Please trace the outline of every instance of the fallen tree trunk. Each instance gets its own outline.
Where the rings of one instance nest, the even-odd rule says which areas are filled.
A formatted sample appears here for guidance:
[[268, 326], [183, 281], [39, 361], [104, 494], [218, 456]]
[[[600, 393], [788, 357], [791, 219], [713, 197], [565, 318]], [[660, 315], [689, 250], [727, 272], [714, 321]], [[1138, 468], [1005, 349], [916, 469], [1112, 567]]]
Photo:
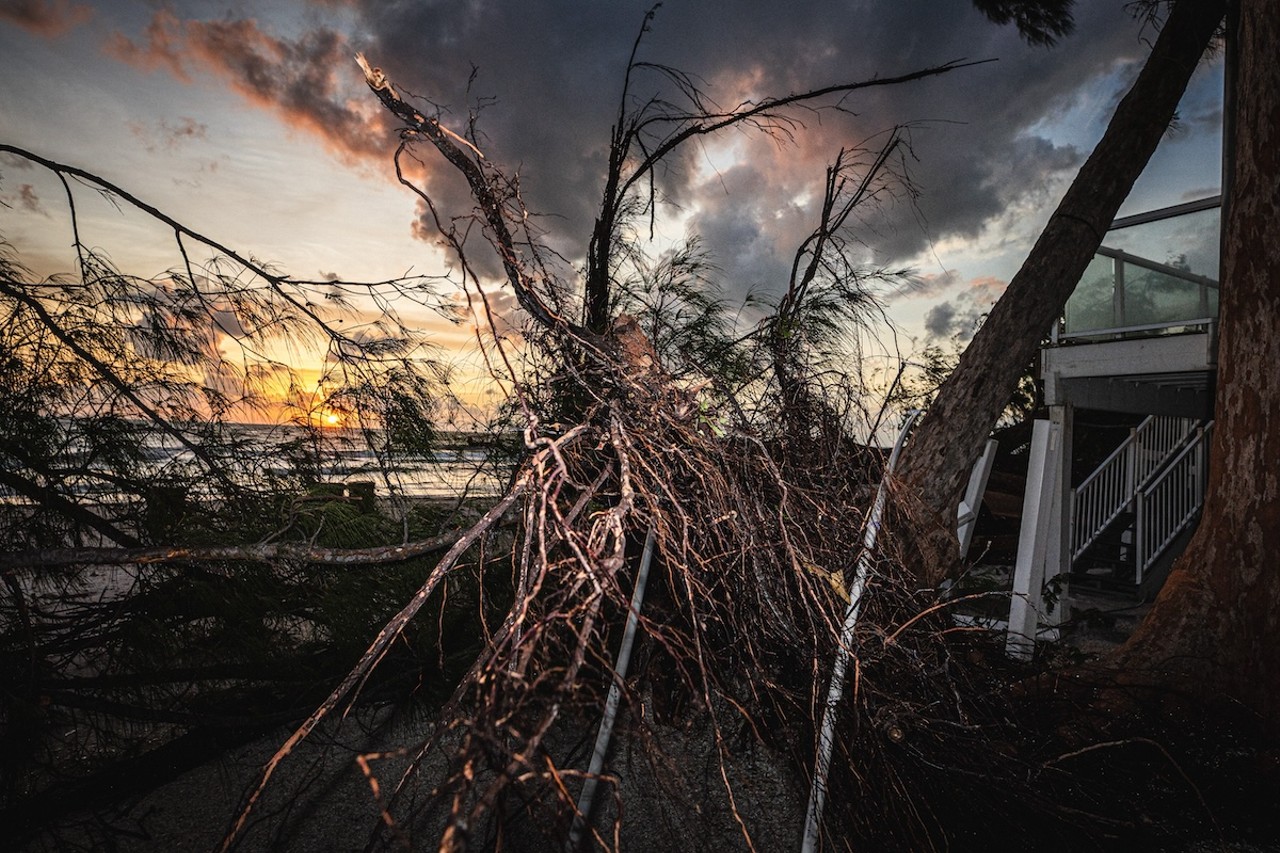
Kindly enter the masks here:
[[1280, 548], [1280, 223], [1276, 216], [1276, 201], [1280, 196], [1280, 154], [1276, 146], [1276, 128], [1280, 126], [1280, 68], [1274, 57], [1280, 40], [1280, 1], [1250, 0], [1241, 4], [1238, 32], [1239, 69], [1233, 175], [1227, 199], [1224, 233], [1215, 423], [1204, 512], [1193, 541], [1175, 565], [1148, 617], [1111, 662], [1138, 676], [1211, 696], [1221, 690], [1275, 724], [1280, 708], [1280, 576], [1276, 563]]
[[322, 547], [306, 543], [289, 543], [217, 546], [159, 546], [143, 548], [78, 548], [46, 549], [0, 554], [0, 569], [41, 566], [46, 567], [77, 565], [140, 565], [183, 561], [270, 562], [286, 561], [315, 564], [348, 566], [393, 564], [444, 550], [458, 541], [462, 533], [452, 532], [423, 540], [379, 547], [347, 549]]
[[1217, 30], [1225, 9], [1224, 0], [1178, 0], [1137, 79], [1117, 108], [1104, 134], [1071, 185], [1028, 256], [938, 392], [926, 415], [906, 449], [899, 474], [902, 518], [916, 529], [920, 581], [933, 587], [958, 566], [955, 513], [970, 470], [1042, 340], [1061, 313], [1118, 210], [1169, 127], [1190, 78]]

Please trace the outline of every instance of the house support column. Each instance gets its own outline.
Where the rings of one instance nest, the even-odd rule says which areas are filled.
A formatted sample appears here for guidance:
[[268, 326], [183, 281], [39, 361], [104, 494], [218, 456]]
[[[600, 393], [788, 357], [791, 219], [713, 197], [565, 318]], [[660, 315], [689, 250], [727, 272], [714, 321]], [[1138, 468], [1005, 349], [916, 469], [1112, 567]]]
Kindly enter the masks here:
[[1034, 422], [1020, 534], [1013, 582], [1006, 651], [1012, 657], [1025, 660], [1033, 655], [1036, 636], [1044, 634], [1055, 637], [1063, 609], [1059, 600], [1044, 601], [1045, 582], [1069, 571], [1070, 514], [1071, 407], [1064, 404], [1049, 407], [1049, 419]]
[[960, 547], [959, 552], [962, 558], [966, 556], [970, 547], [978, 516], [998, 448], [998, 442], [994, 439], [988, 439], [982, 455], [975, 464], [968, 483], [965, 494], [957, 510], [958, 538]]

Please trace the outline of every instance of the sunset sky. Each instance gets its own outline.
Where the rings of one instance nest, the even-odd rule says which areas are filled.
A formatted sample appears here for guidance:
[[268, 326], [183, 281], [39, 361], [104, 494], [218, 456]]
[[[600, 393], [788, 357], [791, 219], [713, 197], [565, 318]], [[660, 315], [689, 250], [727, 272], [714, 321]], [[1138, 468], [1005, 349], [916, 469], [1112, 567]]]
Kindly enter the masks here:
[[[364, 83], [351, 56], [361, 50], [401, 88], [447, 107], [446, 124], [466, 117], [468, 98], [485, 100], [480, 126], [488, 159], [519, 170], [526, 202], [546, 220], [553, 246], [570, 258], [581, 258], [600, 189], [602, 162], [628, 53], [650, 2], [542, 0], [455, 2], [328, 0], [273, 2], [0, 0], [0, 141], [98, 173], [208, 236], [302, 277], [382, 278], [445, 271], [440, 251], [419, 226], [415, 198], [396, 184], [390, 159], [398, 138]], [[913, 70], [953, 60], [999, 60], [923, 81], [856, 94], [844, 105], [858, 115], [797, 114], [805, 125], [789, 145], [736, 131], [686, 152], [664, 178], [663, 237], [700, 233], [733, 296], [780, 290], [795, 246], [814, 222], [810, 205], [834, 153], [902, 123], [909, 125], [913, 156], [907, 164], [918, 198], [885, 205], [860, 231], [871, 263], [915, 269], [916, 286], [886, 296], [904, 354], [963, 329], [999, 295], [1146, 56], [1154, 30], [1128, 15], [1121, 0], [1081, 2], [1075, 8], [1076, 32], [1052, 48], [1026, 46], [1012, 27], [993, 26], [965, 0], [717, 3], [668, 0], [641, 45], [639, 58], [691, 72], [720, 104]], [[1169, 135], [1122, 214], [1212, 195], [1219, 190], [1221, 63], [1209, 60], [1198, 72]], [[0, 173], [0, 234], [41, 274], [71, 269], [61, 189], [49, 176], [4, 158]], [[88, 240], [133, 273], [152, 275], [175, 263], [166, 235], [87, 199]], [[463, 185], [436, 161], [427, 160], [427, 188], [448, 211], [469, 211]], [[424, 313], [420, 319], [447, 348], [460, 345], [465, 332]], [[656, 75], [638, 77], [637, 92], [673, 94]]]

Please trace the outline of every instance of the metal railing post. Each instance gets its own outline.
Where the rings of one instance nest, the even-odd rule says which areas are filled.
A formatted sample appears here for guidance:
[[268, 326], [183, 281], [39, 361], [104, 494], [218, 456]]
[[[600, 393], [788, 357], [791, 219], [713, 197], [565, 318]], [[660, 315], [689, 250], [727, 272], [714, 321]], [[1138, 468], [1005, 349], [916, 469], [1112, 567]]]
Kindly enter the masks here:
[[1077, 533], [1077, 492], [1076, 488], [1070, 488], [1067, 512], [1067, 541], [1071, 547], [1068, 556], [1068, 571], [1073, 566], [1077, 545], [1076, 537]]
[[1131, 440], [1126, 451], [1124, 493], [1127, 497], [1124, 502], [1126, 506], [1133, 498], [1137, 483], [1137, 462], [1138, 452], [1141, 445], [1141, 436], [1138, 429], [1131, 429], [1130, 434]]
[[1119, 258], [1113, 258], [1113, 320], [1115, 326], [1122, 328], [1125, 324], [1125, 284], [1124, 261]]
[[1148, 510], [1144, 493], [1139, 493], [1135, 498], [1136, 505], [1134, 535], [1135, 561], [1135, 584], [1141, 585], [1147, 550], [1146, 529], [1146, 517]]
[[1197, 444], [1194, 473], [1195, 498], [1197, 506], [1202, 505], [1206, 489], [1206, 480], [1207, 468], [1206, 464], [1207, 454], [1205, 450], [1206, 436], [1206, 429], [1202, 426], [1197, 429], [1196, 446]]

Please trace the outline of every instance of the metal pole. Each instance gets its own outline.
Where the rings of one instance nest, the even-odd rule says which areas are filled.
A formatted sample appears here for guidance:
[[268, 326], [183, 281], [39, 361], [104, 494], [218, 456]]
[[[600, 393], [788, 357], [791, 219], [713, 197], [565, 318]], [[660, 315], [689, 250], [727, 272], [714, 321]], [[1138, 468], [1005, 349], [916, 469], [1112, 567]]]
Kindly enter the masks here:
[[607, 698], [604, 714], [597, 735], [586, 779], [578, 801], [576, 811], [565, 848], [568, 853], [577, 851], [589, 816], [610, 742], [619, 703], [621, 690], [628, 667], [650, 567], [656, 536], [654, 528], [650, 528], [646, 538], [622, 640], [619, 650], [612, 683]]
[[1125, 278], [1124, 261], [1116, 257], [1113, 261], [1113, 322], [1116, 327], [1123, 327], [1125, 323]]
[[817, 845], [826, 794], [826, 785], [834, 742], [834, 728], [838, 705], [841, 699], [862, 597], [870, 571], [870, 563], [887, 497], [887, 484], [898, 459], [905, 440], [921, 410], [912, 410], [902, 428], [890, 455], [867, 523], [863, 548], [859, 556], [854, 580], [849, 589], [849, 603], [842, 627], [820, 729], [817, 760], [807, 808], [801, 853], [813, 853]]
[[1140, 586], [1142, 582], [1144, 565], [1147, 554], [1147, 527], [1150, 523], [1147, 517], [1149, 510], [1144, 493], [1140, 490], [1135, 497], [1136, 505], [1134, 535], [1135, 561], [1135, 583]]

